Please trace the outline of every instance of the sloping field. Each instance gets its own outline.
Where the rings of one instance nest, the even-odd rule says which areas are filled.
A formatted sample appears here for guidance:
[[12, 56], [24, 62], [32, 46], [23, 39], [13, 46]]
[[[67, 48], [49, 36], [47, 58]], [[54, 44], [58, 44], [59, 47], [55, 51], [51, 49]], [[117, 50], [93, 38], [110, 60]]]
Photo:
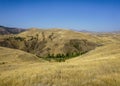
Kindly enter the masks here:
[[[17, 35], [14, 35], [1, 37], [0, 42], [0, 46], [5, 47], [16, 49], [19, 49], [25, 51], [29, 53], [31, 53], [43, 58], [50, 56], [50, 55], [53, 56], [57, 57], [58, 55], [64, 56], [75, 56], [79, 54], [87, 52], [95, 48], [100, 45], [102, 44], [95, 42], [98, 41], [98, 40], [91, 35], [91, 36], [88, 34], [75, 32], [70, 30], [56, 29], [43, 30], [39, 29], [30, 29], [28, 30], [23, 32]], [[88, 41], [87, 39], [92, 39]], [[93, 40], [97, 40], [95, 41], [91, 41]]]
[[[11, 69], [12, 70], [7, 69], [4, 71], [1, 70], [0, 75], [0, 86], [120, 86], [120, 44], [118, 43], [111, 43], [113, 44], [109, 44], [102, 46], [98, 47], [95, 49], [82, 56], [71, 59], [65, 62], [58, 63], [56, 62], [45, 62], [25, 63], [21, 65], [20, 66], [19, 68]], [[4, 65], [3, 63], [1, 66]]]
[[20, 50], [7, 48], [3, 47], [0, 47], [0, 60], [1, 64], [4, 63], [2, 64], [7, 63], [17, 63], [28, 62], [32, 62], [41, 61], [39, 60], [41, 59], [36, 56], [32, 54], [28, 53], [25, 52]]

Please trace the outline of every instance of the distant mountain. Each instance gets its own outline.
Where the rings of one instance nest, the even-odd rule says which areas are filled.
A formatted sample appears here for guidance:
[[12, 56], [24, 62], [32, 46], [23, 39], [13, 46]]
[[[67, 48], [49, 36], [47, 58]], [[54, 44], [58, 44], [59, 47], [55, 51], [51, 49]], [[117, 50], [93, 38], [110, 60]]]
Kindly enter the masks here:
[[0, 26], [0, 35], [11, 34], [17, 34], [21, 32], [26, 31], [25, 29], [18, 28], [14, 28], [2, 26]]
[[92, 31], [91, 31], [83, 29], [70, 29], [70, 30], [79, 32], [88, 33], [96, 33], [98, 32]]

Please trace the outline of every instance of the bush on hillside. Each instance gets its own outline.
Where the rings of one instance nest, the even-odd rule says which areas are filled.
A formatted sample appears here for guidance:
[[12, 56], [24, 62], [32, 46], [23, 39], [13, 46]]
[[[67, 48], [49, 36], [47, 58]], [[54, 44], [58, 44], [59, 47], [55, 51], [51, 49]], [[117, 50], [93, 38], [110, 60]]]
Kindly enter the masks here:
[[55, 55], [56, 54], [51, 54], [49, 53], [45, 58], [46, 60], [51, 61], [52, 59], [58, 62], [65, 62], [66, 59], [72, 58], [83, 54], [87, 52], [85, 51], [83, 52], [77, 52], [71, 53], [61, 54], [59, 53]]

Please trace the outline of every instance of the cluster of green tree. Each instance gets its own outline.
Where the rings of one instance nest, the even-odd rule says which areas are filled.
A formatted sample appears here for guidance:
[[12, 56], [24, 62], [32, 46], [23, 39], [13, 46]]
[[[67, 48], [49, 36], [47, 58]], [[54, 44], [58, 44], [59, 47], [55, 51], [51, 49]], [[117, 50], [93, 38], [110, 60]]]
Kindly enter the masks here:
[[26, 39], [24, 37], [12, 36], [4, 39], [7, 40], [18, 40], [16, 41], [20, 40], [18, 41], [24, 41]]
[[26, 39], [23, 37], [14, 37], [15, 41], [16, 40], [24, 41]]
[[87, 52], [88, 51], [83, 51], [85, 52], [76, 52], [72, 53], [60, 54], [55, 54], [57, 55], [53, 54], [48, 54], [45, 59], [49, 61], [53, 60], [52, 59], [58, 62], [65, 62], [66, 59], [69, 59], [83, 54]]
[[38, 37], [30, 36], [27, 37], [31, 38], [27, 41], [38, 40]]

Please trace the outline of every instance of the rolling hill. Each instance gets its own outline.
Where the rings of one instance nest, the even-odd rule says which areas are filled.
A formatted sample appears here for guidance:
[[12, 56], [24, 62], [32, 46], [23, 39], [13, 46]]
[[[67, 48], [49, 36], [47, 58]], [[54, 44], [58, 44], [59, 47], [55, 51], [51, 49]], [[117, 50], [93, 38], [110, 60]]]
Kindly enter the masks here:
[[[37, 29], [33, 28], [18, 34], [14, 35], [1, 35], [0, 38], [0, 45], [5, 47], [0, 47], [0, 86], [119, 86], [120, 84], [120, 33], [93, 33], [87, 32], [87, 33], [61, 29]], [[76, 56], [68, 59], [64, 62], [46, 61], [39, 57], [39, 55], [54, 54], [52, 53], [57, 54], [62, 53], [64, 54], [69, 52], [69, 54], [76, 52], [83, 51], [87, 51], [85, 50], [89, 51], [82, 54]], [[51, 48], [47, 50], [47, 48]]]
[[[35, 62], [40, 61], [40, 57], [39, 59], [38, 57], [34, 55], [20, 50], [7, 48], [3, 47], [0, 47], [0, 64], [7, 64], [16, 63], [29, 62]], [[41, 61], [42, 61], [42, 60], [41, 59]]]
[[[43, 29], [30, 29], [28, 30], [23, 32], [17, 35], [7, 36], [2, 37], [0, 41], [0, 46], [11, 48], [18, 49], [34, 54], [39, 57], [44, 58], [51, 56], [52, 57], [60, 57], [61, 59], [62, 55], [64, 58], [65, 56], [69, 57], [76, 56], [89, 51], [96, 48], [102, 44], [98, 43], [94, 42], [96, 41], [88, 40], [84, 38], [85, 36], [90, 37], [89, 34], [86, 34], [74, 32], [69, 30], [57, 29], [41, 30]], [[94, 37], [93, 39], [95, 40]], [[92, 39], [92, 36], [91, 37]]]

